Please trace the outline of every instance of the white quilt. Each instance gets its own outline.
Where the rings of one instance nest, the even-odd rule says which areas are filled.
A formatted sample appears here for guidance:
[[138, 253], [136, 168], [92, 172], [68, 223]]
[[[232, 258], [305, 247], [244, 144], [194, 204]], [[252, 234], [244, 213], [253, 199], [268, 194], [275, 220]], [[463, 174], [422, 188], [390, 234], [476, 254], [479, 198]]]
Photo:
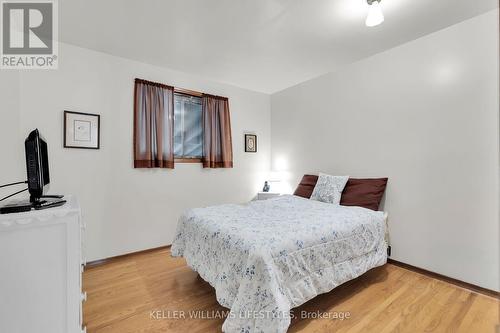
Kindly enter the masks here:
[[223, 325], [223, 331], [227, 333], [285, 333], [290, 323], [290, 310], [322, 293], [328, 292], [337, 286], [361, 275], [372, 268], [386, 263], [385, 225], [383, 213], [357, 207], [346, 207], [306, 199], [289, 194], [263, 201], [253, 201], [243, 205], [230, 204], [189, 210], [180, 218], [175, 239], [172, 245], [172, 256], [184, 256], [190, 267], [196, 271], [215, 288], [218, 302], [231, 310]]

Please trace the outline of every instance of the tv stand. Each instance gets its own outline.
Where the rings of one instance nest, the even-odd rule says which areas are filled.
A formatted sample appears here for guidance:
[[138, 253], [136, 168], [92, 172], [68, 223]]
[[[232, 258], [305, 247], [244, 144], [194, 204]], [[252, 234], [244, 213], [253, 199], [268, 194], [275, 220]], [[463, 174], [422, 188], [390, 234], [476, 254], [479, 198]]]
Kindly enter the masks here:
[[[61, 206], [65, 204], [66, 200], [61, 199], [65, 196], [61, 195], [42, 195], [42, 196], [34, 198], [34, 196], [30, 197], [30, 201], [32, 205], [35, 210], [47, 209], [48, 208]], [[48, 200], [43, 200], [46, 199]]]
[[65, 196], [63, 195], [45, 195], [40, 198], [54, 198], [61, 199]]
[[43, 196], [35, 197], [31, 196], [30, 198], [30, 202], [34, 203], [42, 201], [42, 200], [39, 199], [61, 199], [65, 196], [63, 195], [41, 195]]
[[25, 200], [23, 201], [17, 202], [0, 207], [0, 214], [18, 213], [23, 212], [27, 212], [33, 210], [41, 210], [64, 205], [67, 201], [63, 199], [64, 195], [44, 195], [44, 196], [33, 198], [35, 197], [30, 197], [30, 201]]

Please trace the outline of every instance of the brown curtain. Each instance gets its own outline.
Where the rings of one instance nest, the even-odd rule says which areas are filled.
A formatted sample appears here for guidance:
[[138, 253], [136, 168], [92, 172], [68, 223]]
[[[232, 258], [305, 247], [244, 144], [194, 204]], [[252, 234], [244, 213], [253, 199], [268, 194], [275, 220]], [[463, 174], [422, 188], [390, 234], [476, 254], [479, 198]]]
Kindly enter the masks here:
[[233, 168], [233, 163], [232, 144], [230, 118], [229, 105], [228, 98], [203, 94], [203, 130], [204, 134], [203, 165], [204, 168]]
[[173, 139], [174, 103], [174, 88], [162, 84], [136, 79], [135, 83], [134, 106], [134, 168], [174, 168]]

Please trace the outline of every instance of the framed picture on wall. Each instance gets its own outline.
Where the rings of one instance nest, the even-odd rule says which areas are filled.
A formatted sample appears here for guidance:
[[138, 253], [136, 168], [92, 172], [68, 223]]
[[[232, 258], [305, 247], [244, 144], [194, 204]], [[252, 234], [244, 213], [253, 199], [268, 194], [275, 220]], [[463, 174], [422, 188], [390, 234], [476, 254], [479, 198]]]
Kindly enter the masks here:
[[251, 152], [256, 153], [257, 151], [257, 136], [253, 134], [245, 134], [245, 152]]
[[64, 111], [64, 147], [67, 148], [96, 149], [100, 149], [100, 116], [101, 115], [68, 111]]

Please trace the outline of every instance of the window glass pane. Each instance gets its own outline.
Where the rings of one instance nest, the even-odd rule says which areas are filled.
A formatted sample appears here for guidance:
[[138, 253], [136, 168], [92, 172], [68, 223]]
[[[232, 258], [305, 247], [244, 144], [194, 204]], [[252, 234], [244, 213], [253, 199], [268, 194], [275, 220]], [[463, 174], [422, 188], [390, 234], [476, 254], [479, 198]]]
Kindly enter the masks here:
[[183, 156], [182, 136], [183, 138], [182, 113], [182, 100], [178, 95], [174, 95], [174, 156]]
[[202, 105], [201, 98], [188, 96], [179, 94], [176, 94], [174, 100], [174, 155], [177, 157], [202, 157]]

